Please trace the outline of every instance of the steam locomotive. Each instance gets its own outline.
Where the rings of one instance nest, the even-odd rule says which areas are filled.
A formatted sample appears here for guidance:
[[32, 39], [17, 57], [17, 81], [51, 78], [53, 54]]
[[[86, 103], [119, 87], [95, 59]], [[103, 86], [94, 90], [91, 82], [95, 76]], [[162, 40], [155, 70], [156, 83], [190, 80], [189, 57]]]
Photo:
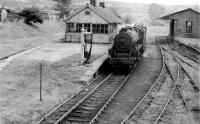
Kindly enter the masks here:
[[129, 67], [129, 69], [131, 69], [136, 61], [139, 60], [143, 53], [145, 49], [146, 36], [147, 28], [141, 25], [136, 25], [134, 26], [127, 26], [123, 28], [119, 31], [119, 34], [115, 36], [114, 41], [112, 48], [110, 48], [108, 52], [109, 54], [109, 60], [108, 58], [109, 64], [110, 64], [114, 67], [123, 66]]

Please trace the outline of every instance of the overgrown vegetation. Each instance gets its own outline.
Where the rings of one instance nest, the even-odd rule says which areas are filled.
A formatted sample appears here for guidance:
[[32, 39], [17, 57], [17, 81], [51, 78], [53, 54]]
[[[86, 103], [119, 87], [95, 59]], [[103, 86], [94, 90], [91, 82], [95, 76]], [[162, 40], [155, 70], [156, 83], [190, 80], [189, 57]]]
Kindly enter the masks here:
[[59, 18], [63, 18], [65, 14], [67, 16], [68, 15], [70, 11], [69, 6], [71, 4], [71, 0], [53, 0], [55, 3], [56, 1], [56, 3], [54, 7], [55, 10], [58, 11], [59, 11]]

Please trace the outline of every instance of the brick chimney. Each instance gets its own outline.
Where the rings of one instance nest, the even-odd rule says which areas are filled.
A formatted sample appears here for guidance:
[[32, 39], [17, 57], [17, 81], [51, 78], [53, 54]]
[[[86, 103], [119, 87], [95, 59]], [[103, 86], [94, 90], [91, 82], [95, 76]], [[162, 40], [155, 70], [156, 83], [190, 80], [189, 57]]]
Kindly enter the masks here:
[[100, 2], [99, 5], [100, 7], [105, 8], [105, 2]]
[[96, 0], [90, 0], [90, 4], [94, 6], [96, 6]]

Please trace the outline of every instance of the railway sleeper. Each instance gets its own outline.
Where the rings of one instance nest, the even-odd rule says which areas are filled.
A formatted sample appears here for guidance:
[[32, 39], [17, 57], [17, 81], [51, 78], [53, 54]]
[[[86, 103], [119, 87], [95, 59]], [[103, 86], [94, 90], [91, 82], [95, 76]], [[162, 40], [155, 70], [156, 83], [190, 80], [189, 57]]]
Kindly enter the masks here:
[[86, 110], [95, 110], [97, 108], [85, 106], [81, 106], [78, 108]]
[[82, 122], [86, 122], [90, 122], [90, 119], [85, 118], [81, 118], [71, 117], [67, 119], [67, 121], [74, 122], [81, 122], [81, 123], [82, 124]]
[[114, 87], [110, 88], [106, 88], [103, 90], [97, 92], [99, 95], [99, 92], [101, 96], [104, 92], [104, 94], [108, 93], [108, 90], [111, 91], [116, 88]]
[[101, 101], [97, 102], [99, 101], [90, 100], [85, 102], [87, 104], [93, 104], [95, 102], [97, 104], [103, 103]]
[[86, 109], [79, 108], [75, 111], [78, 113], [91, 113]]
[[72, 113], [69, 117], [69, 118], [73, 117], [82, 118], [92, 118], [93, 116], [93, 114], [92, 113], [88, 114], [78, 113], [74, 112], [76, 113]]
[[61, 115], [60, 111], [58, 115], [58, 113], [54, 114], [55, 115], [51, 117], [46, 119], [46, 120], [50, 121], [55, 120], [53, 121], [57, 120], [67, 112], [63, 112]]
[[101, 105], [98, 104], [94, 104], [96, 103], [90, 104], [85, 103], [81, 106], [93, 107], [99, 107]]

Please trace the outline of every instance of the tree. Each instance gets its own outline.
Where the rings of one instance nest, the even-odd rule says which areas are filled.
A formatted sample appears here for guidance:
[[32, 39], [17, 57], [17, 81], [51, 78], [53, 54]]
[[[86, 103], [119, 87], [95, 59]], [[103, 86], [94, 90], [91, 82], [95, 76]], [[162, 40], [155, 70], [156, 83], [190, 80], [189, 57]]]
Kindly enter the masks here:
[[24, 22], [27, 24], [31, 25], [31, 22], [37, 23], [37, 22], [42, 24], [43, 22], [43, 20], [40, 14], [40, 13], [39, 9], [33, 7], [31, 8], [26, 8], [19, 13], [18, 15], [24, 17], [25, 18]]
[[153, 3], [149, 5], [149, 16], [152, 21], [155, 21], [155, 19], [162, 16], [166, 14], [166, 11], [164, 6], [154, 3]]
[[52, 1], [56, 2], [54, 9], [57, 11], [59, 11], [59, 18], [63, 18], [65, 16], [63, 15], [68, 15], [69, 13], [69, 5], [71, 4], [71, 0], [54, 0]]

